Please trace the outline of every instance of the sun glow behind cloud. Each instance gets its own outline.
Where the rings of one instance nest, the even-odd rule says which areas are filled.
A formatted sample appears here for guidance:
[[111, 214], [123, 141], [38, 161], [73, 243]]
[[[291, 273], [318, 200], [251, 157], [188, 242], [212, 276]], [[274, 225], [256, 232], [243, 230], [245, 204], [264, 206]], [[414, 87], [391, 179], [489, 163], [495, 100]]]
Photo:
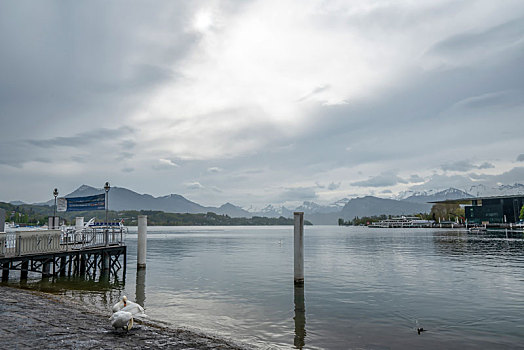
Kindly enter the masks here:
[[212, 27], [213, 23], [213, 15], [211, 11], [209, 10], [202, 10], [196, 14], [193, 23], [193, 27], [196, 31], [204, 33]]
[[[271, 135], [223, 140], [220, 135], [258, 126], [263, 129], [276, 129], [282, 138], [298, 135], [308, 121], [310, 108], [325, 105], [349, 104], [364, 98], [370, 98], [380, 89], [392, 83], [403, 66], [399, 48], [385, 38], [380, 42], [366, 38], [357, 28], [346, 25], [348, 18], [339, 16], [334, 22], [326, 21], [326, 13], [333, 10], [322, 7], [320, 2], [262, 2], [252, 3], [240, 13], [220, 13], [218, 8], [197, 12], [192, 27], [200, 33], [199, 42], [187, 58], [172, 68], [179, 78], [161, 89], [146, 108], [146, 112], [139, 112], [134, 117], [142, 126], [146, 139], [166, 146], [177, 157], [202, 159], [246, 153], [267, 145], [273, 139]], [[356, 7], [347, 12], [357, 13], [360, 7]]]

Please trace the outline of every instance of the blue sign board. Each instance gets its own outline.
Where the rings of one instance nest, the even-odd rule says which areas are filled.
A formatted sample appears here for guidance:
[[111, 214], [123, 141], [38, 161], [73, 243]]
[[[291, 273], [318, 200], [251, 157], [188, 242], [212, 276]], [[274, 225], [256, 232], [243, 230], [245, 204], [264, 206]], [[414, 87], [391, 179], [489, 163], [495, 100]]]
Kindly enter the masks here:
[[84, 211], [97, 210], [101, 210], [105, 209], [105, 194], [98, 195], [82, 197], [67, 198], [67, 211]]

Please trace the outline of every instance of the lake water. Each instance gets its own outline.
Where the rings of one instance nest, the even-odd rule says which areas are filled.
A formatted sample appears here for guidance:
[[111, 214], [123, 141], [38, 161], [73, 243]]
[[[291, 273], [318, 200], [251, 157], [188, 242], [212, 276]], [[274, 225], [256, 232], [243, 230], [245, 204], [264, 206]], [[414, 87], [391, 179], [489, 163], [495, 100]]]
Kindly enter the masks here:
[[[279, 227], [148, 227], [147, 269], [142, 273], [136, 270], [136, 228], [127, 236], [128, 266], [125, 284], [104, 289], [82, 282], [77, 286], [54, 284], [68, 289], [67, 293], [107, 309], [123, 294], [144, 304], [149, 317], [177, 326], [198, 330], [263, 348], [352, 349], [438, 349], [519, 348], [524, 346], [524, 239], [522, 233], [507, 234], [503, 232], [478, 235], [452, 230], [418, 229], [375, 229], [364, 227], [305, 226], [305, 288], [295, 288], [293, 281], [293, 226]], [[419, 335], [416, 327], [422, 327], [427, 330]]]

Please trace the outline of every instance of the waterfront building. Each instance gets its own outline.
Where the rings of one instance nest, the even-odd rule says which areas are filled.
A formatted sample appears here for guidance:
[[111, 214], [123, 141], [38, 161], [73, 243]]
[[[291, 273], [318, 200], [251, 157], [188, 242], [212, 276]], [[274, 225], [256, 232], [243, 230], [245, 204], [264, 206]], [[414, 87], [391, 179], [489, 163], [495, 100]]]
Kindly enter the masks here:
[[524, 204], [524, 195], [510, 195], [508, 196], [478, 197], [432, 202], [430, 203], [439, 203], [448, 204], [457, 203], [463, 205], [465, 212], [465, 218], [469, 224], [492, 224], [515, 223], [519, 221], [520, 210]]

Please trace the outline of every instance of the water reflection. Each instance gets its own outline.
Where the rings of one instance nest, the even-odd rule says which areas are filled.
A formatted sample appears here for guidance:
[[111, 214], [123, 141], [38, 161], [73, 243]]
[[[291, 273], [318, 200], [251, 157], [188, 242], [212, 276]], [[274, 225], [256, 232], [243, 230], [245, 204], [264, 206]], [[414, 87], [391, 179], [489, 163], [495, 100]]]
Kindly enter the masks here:
[[146, 296], [145, 297], [146, 273], [146, 269], [144, 268], [139, 268], [137, 269], [136, 278], [136, 302], [142, 306], [143, 307], [145, 306], [145, 302]]
[[487, 259], [491, 259], [497, 257], [502, 257], [506, 258], [509, 256], [519, 257], [524, 247], [523, 233], [517, 232], [502, 231], [491, 231], [487, 233], [473, 235], [465, 233], [449, 232], [443, 232], [434, 236], [434, 242], [436, 251], [441, 254], [447, 255], [458, 256], [462, 255], [477, 256]]
[[305, 341], [306, 333], [305, 326], [306, 322], [305, 317], [305, 307], [304, 288], [304, 284], [295, 284], [294, 289], [294, 308], [295, 314], [294, 318], [295, 326], [295, 331], [294, 344], [296, 348], [301, 349], [305, 346]]

